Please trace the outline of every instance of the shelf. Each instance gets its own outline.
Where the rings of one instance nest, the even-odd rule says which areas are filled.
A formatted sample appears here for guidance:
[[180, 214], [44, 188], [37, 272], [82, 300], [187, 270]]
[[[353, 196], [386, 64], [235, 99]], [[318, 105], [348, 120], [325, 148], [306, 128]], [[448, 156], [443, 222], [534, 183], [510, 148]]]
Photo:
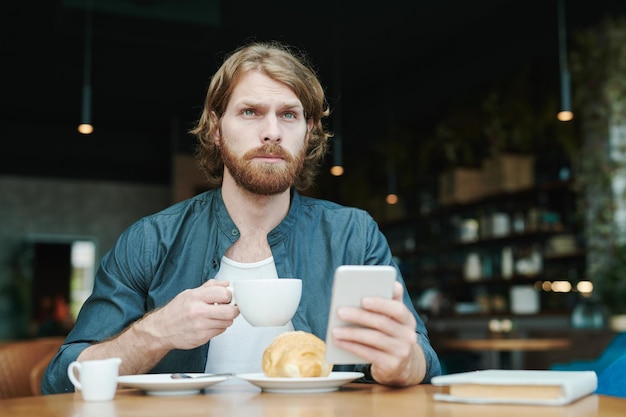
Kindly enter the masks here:
[[581, 249], [573, 251], [564, 253], [544, 253], [543, 255], [544, 261], [557, 261], [577, 259], [584, 258], [587, 252], [584, 250]]
[[438, 206], [433, 211], [427, 214], [437, 215], [447, 212], [456, 212], [476, 208], [480, 208], [491, 205], [504, 206], [512, 199], [517, 200], [529, 200], [544, 193], [548, 193], [556, 196], [560, 191], [568, 194], [573, 193], [572, 188], [572, 181], [547, 181], [532, 187], [511, 191], [503, 191], [484, 196], [461, 203], [455, 203]]
[[[409, 291], [417, 298], [426, 289], [436, 289], [451, 303], [489, 299], [488, 304], [499, 305], [497, 313], [508, 312], [512, 303], [511, 290], [513, 286], [566, 280], [571, 288], [576, 288], [577, 283], [585, 277], [586, 253], [575, 214], [575, 196], [569, 181], [555, 181], [511, 192], [496, 193], [480, 199], [438, 207], [424, 214], [381, 226], [389, 241], [392, 252], [398, 260]], [[566, 294], [557, 293], [556, 287], [547, 287], [549, 291], [539, 290], [540, 310], [568, 313], [579, 295], [574, 291]]]

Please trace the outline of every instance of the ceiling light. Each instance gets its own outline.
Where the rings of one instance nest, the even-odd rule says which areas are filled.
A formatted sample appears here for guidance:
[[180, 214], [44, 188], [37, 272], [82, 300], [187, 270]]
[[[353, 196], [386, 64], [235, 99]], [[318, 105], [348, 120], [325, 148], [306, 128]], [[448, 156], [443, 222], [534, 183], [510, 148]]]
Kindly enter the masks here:
[[339, 176], [343, 175], [344, 171], [344, 170], [343, 166], [339, 165], [335, 165], [331, 167], [330, 171], [331, 175], [335, 176]]
[[82, 97], [81, 116], [80, 123], [78, 127], [78, 132], [85, 135], [91, 134], [94, 130], [91, 118], [91, 104], [92, 100], [91, 79], [92, 44], [92, 0], [85, 0], [85, 32], [84, 55], [83, 76]]
[[566, 33], [565, 10], [564, 0], [557, 0], [559, 53], [560, 78], [561, 96], [560, 110], [557, 115], [557, 119], [564, 122], [571, 121], [574, 116], [572, 111], [570, 83], [570, 75], [568, 70], [567, 59]]
[[388, 177], [388, 193], [386, 199], [387, 204], [394, 205], [398, 203], [397, 186], [397, 180], [395, 171], [389, 168]]
[[393, 193], [391, 193], [387, 195], [386, 200], [387, 204], [392, 205], [394, 205], [398, 203], [398, 198], [397, 194]]
[[339, 176], [343, 175], [344, 171], [344, 167], [342, 165], [342, 142], [340, 134], [335, 134], [333, 138], [333, 165], [330, 170], [331, 175], [335, 176]]

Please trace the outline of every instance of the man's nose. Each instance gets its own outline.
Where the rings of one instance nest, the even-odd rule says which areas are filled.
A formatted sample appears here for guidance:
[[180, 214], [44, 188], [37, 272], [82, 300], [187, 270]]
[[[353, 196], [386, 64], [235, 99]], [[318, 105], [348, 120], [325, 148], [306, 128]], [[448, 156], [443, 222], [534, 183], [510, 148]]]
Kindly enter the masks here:
[[262, 136], [264, 142], [281, 142], [281, 134], [277, 117], [273, 115], [268, 115], [264, 118], [264, 122]]

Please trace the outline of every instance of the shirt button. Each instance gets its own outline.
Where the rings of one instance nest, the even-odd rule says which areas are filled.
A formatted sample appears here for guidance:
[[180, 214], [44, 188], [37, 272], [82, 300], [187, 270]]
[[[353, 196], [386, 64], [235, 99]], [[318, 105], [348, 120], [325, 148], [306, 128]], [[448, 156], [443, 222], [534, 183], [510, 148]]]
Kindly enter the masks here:
[[237, 236], [239, 233], [237, 229], [232, 229], [231, 231], [231, 235], [233, 236]]

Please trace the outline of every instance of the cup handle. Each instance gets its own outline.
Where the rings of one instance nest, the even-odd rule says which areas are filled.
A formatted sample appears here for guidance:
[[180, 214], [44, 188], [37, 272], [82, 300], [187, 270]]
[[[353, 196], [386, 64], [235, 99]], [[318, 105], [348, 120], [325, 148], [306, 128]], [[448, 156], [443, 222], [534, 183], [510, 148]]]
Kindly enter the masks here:
[[232, 284], [227, 287], [231, 292], [231, 303], [230, 301], [229, 305], [237, 305], [235, 297], [235, 292], [234, 287]]
[[75, 370], [78, 370], [79, 375], [80, 373], [81, 365], [79, 361], [75, 361], [70, 363], [67, 370], [67, 374], [69, 378], [72, 383], [77, 389], [82, 390], [82, 385], [79, 379], [76, 377]]

